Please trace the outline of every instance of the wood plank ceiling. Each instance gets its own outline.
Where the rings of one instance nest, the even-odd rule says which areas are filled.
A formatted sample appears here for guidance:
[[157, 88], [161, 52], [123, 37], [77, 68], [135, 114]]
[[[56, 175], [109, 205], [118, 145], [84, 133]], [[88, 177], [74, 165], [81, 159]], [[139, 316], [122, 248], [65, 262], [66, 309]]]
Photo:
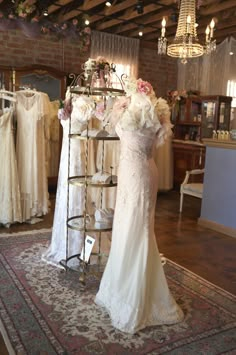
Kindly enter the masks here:
[[[136, 38], [140, 38], [138, 34], [140, 30], [143, 32], [142, 40], [150, 42], [156, 46], [158, 37], [160, 36], [161, 22], [163, 17], [167, 19], [166, 32], [167, 38], [171, 40], [175, 36], [179, 9], [177, 0], [163, 0], [159, 1], [145, 0], [111, 0], [111, 7], [106, 6], [106, 1], [98, 0], [59, 0], [55, 1], [45, 0], [26, 0], [25, 3], [35, 4], [36, 8], [35, 12], [42, 18], [44, 10], [48, 11], [48, 18], [59, 23], [77, 19], [82, 23], [87, 18], [90, 22], [91, 29]], [[236, 37], [236, 0], [198, 0], [200, 6], [197, 10], [197, 20], [198, 26], [197, 31], [200, 42], [205, 40], [205, 29], [213, 17], [216, 23], [214, 34], [217, 43], [221, 42], [230, 35]], [[9, 9], [16, 4], [20, 0], [2, 0], [0, 8]]]

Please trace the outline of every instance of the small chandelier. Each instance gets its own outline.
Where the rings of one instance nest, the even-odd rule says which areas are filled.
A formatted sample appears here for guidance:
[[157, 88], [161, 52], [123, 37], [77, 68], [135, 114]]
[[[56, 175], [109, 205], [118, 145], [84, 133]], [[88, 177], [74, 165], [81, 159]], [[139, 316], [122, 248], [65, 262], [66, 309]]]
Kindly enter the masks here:
[[158, 54], [166, 54], [172, 57], [180, 58], [183, 64], [187, 63], [187, 58], [193, 58], [201, 56], [205, 53], [208, 54], [216, 49], [216, 42], [213, 38], [213, 34], [215, 23], [213, 19], [210, 24], [206, 29], [206, 41], [205, 45], [200, 44], [197, 37], [196, 24], [196, 0], [181, 0], [180, 6], [180, 10], [177, 29], [175, 37], [172, 43], [168, 45], [167, 40], [165, 36], [166, 28], [166, 21], [163, 17], [162, 23], [161, 36], [158, 40]]

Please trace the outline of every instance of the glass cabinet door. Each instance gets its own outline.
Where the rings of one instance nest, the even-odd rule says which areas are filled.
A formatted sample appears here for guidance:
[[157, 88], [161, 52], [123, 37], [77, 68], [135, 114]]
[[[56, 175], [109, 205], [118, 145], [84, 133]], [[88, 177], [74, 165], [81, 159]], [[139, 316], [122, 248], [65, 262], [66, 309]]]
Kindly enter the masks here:
[[179, 121], [184, 122], [186, 119], [186, 108], [187, 110], [186, 102], [184, 101], [180, 101], [179, 106]]
[[221, 130], [227, 130], [229, 129], [230, 121], [230, 112], [231, 106], [229, 103], [225, 102], [221, 102], [220, 105], [219, 112], [219, 116], [218, 129]]
[[189, 117], [191, 122], [201, 122], [201, 102], [193, 101], [192, 100], [190, 108], [190, 112]]
[[214, 101], [203, 101], [202, 104], [202, 117], [201, 134], [202, 138], [211, 138], [213, 134], [213, 130], [216, 130], [216, 102]]

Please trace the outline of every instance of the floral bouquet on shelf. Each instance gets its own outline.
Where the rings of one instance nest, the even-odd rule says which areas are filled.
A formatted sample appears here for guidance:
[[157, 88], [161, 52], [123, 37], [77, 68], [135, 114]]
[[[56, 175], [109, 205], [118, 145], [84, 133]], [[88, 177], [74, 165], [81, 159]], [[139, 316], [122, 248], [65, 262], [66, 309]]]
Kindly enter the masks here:
[[110, 65], [106, 58], [101, 56], [98, 56], [96, 59], [96, 69], [97, 71], [104, 70], [110, 70]]
[[98, 56], [95, 60], [95, 73], [93, 74], [91, 86], [94, 87], [107, 87], [111, 86], [111, 73], [114, 72], [115, 72], [115, 68], [114, 64], [110, 64], [106, 58], [101, 56]]
[[186, 98], [188, 95], [186, 90], [176, 91], [178, 90], [169, 90], [167, 94], [167, 100], [171, 108], [174, 106], [178, 105], [179, 101], [182, 99]]

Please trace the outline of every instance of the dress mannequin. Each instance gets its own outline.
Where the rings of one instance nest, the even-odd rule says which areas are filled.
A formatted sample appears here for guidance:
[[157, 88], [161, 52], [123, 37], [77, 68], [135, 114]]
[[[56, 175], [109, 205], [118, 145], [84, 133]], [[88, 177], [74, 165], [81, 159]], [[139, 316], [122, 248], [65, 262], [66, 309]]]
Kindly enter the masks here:
[[171, 130], [168, 107], [164, 100], [156, 98], [149, 83], [138, 80], [136, 83], [135, 92], [131, 92], [126, 100], [120, 99], [114, 106], [112, 121], [116, 123], [116, 131], [120, 138], [120, 160], [119, 164], [117, 196], [113, 225], [111, 249], [108, 260], [95, 301], [99, 306], [105, 307], [110, 316], [113, 326], [126, 333], [134, 333], [148, 326], [177, 323], [183, 319], [183, 312], [176, 303], [169, 290], [158, 249], [154, 232], [154, 220], [158, 181], [158, 173], [153, 157], [154, 146], [162, 144]]

